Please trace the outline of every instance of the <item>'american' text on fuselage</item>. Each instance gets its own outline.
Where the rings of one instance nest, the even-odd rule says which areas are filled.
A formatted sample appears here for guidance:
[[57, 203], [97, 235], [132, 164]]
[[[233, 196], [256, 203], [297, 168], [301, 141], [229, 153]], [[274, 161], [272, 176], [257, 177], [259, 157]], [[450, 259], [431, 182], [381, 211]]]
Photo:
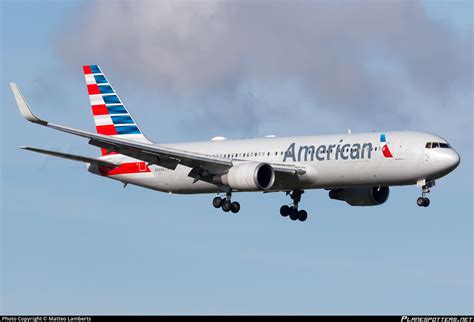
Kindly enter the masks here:
[[335, 160], [362, 159], [371, 159], [372, 143], [367, 143], [359, 144], [361, 143], [348, 144], [350, 143], [342, 144], [342, 139], [339, 144], [321, 145], [316, 148], [314, 145], [300, 145], [297, 150], [295, 142], [290, 145], [285, 152], [283, 162], [289, 162], [314, 161], [315, 159], [318, 161]]

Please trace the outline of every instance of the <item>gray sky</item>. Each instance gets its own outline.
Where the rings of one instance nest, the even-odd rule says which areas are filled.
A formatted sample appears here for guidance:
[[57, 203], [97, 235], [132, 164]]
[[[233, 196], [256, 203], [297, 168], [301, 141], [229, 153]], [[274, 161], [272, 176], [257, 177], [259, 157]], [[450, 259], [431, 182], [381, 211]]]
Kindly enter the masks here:
[[[78, 11], [82, 14], [72, 14], [64, 31], [58, 35], [55, 50], [69, 68], [104, 56], [102, 65], [112, 65], [115, 71], [146, 91], [183, 98], [182, 107], [192, 121], [198, 116], [204, 119], [212, 115], [217, 130], [250, 131], [257, 135], [259, 127], [267, 121], [280, 119], [279, 113], [287, 114], [291, 105], [291, 121], [298, 123], [302, 116], [309, 113], [317, 115], [322, 110], [331, 110], [333, 114], [386, 127], [411, 126], [420, 122], [416, 119], [427, 116], [418, 104], [430, 104], [430, 110], [438, 115], [452, 116], [457, 107], [445, 103], [472, 95], [472, 38], [472, 33], [459, 33], [449, 24], [431, 18], [422, 3], [417, 1], [363, 2], [289, 1], [251, 1], [237, 2], [207, 1], [175, 1], [103, 2], [94, 6], [84, 5]], [[285, 90], [287, 86], [292, 86], [297, 93], [293, 93], [283, 102], [277, 93]], [[391, 114], [389, 119], [380, 119], [380, 114]], [[452, 6], [468, 6], [468, 3], [456, 3]], [[465, 113], [470, 110], [470, 106], [464, 106]], [[456, 120], [460, 122], [465, 118], [461, 116]]]

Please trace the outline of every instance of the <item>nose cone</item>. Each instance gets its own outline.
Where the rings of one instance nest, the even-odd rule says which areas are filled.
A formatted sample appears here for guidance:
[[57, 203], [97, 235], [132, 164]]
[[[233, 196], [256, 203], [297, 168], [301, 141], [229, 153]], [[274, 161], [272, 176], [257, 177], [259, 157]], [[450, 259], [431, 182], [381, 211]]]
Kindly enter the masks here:
[[443, 156], [443, 161], [442, 161], [445, 167], [447, 172], [451, 172], [452, 171], [458, 166], [460, 162], [460, 158], [459, 154], [455, 151], [453, 150], [449, 150], [447, 154], [446, 152]]

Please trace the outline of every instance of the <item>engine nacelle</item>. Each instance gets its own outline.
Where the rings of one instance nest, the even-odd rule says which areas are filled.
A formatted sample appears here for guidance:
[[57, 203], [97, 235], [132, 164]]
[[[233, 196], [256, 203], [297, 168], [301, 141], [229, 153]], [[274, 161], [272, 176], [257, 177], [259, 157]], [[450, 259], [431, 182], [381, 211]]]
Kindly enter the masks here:
[[266, 190], [272, 188], [275, 178], [275, 174], [273, 169], [269, 164], [263, 163], [250, 162], [248, 163], [244, 163], [234, 166], [228, 170], [228, 172], [215, 178], [214, 182], [223, 184], [237, 190], [246, 191]]
[[380, 205], [386, 202], [389, 196], [389, 187], [372, 187], [350, 188], [346, 188], [334, 189], [329, 192], [329, 197], [333, 199], [345, 201], [352, 206], [369, 206]]

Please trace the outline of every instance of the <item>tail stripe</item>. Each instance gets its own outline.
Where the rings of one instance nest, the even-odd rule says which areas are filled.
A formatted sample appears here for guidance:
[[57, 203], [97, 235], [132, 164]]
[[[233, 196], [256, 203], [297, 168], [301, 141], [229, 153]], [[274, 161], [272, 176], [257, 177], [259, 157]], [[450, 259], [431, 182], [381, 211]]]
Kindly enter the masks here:
[[117, 135], [117, 132], [114, 125], [102, 125], [100, 126], [96, 126], [97, 133], [105, 135]]
[[133, 124], [134, 122], [131, 118], [130, 116], [126, 115], [121, 115], [117, 116], [111, 116], [112, 122], [117, 125], [122, 124]]
[[100, 115], [109, 114], [109, 111], [106, 105], [104, 104], [100, 104], [102, 105], [96, 105], [92, 106], [92, 111], [94, 116]]
[[88, 93], [96, 127], [97, 133], [105, 135], [123, 136], [125, 138], [142, 142], [149, 142], [143, 135], [121, 100], [100, 69], [97, 65], [88, 65], [83, 67]]
[[110, 105], [112, 106], [107, 106], [107, 107], [109, 114], [128, 114], [126, 110], [123, 105]]
[[100, 84], [104, 84], [108, 83], [108, 82], [104, 76], [102, 75], [96, 75], [93, 77], [93, 81], [94, 79], [95, 83]]
[[113, 125], [113, 123], [111, 117], [108, 115], [101, 115], [99, 116], [95, 116], [94, 119], [96, 126], [107, 125]]
[[90, 74], [101, 73], [101, 72], [98, 66], [96, 65], [91, 65], [87, 66], [83, 66], [84, 74]]
[[116, 126], [115, 128], [117, 132], [119, 135], [130, 134], [140, 134], [140, 132], [138, 128], [134, 125], [130, 126]]
[[88, 93], [89, 95], [93, 95], [100, 94], [100, 92], [99, 87], [95, 84], [89, 84], [91, 85], [87, 85]]
[[102, 97], [105, 103], [108, 104], [121, 103], [119, 99], [116, 95], [103, 95]]
[[99, 90], [101, 94], [109, 94], [114, 93], [114, 92], [111, 86], [107, 85], [100, 85], [99, 87], [98, 85], [98, 90]]

